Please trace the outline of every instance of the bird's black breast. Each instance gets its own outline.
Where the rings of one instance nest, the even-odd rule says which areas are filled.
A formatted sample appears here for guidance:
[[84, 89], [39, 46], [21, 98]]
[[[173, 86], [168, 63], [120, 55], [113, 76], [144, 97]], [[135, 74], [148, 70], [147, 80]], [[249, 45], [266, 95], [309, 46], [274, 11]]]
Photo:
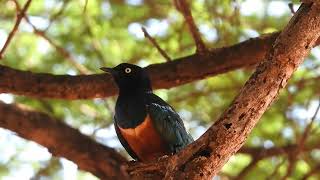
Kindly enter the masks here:
[[115, 118], [119, 127], [124, 128], [133, 128], [137, 126], [142, 123], [147, 115], [145, 103], [145, 97], [142, 95], [138, 95], [134, 96], [119, 96], [117, 102], [115, 110]]

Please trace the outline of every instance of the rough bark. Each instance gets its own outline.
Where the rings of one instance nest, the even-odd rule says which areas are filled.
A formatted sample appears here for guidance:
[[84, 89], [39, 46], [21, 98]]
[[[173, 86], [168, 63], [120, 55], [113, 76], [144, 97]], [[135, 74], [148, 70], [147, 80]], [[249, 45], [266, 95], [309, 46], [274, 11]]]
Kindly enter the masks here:
[[5, 104], [0, 102], [0, 126], [15, 132], [20, 136], [26, 139], [34, 141], [48, 148], [49, 152], [56, 156], [61, 156], [73, 161], [83, 170], [88, 171], [103, 179], [110, 179], [114, 178], [119, 179], [126, 179], [126, 174], [122, 167], [127, 160], [112, 149], [97, 143], [88, 137], [82, 134], [77, 130], [70, 127], [59, 120], [53, 118], [43, 113], [33, 111], [25, 107]]
[[[79, 132], [71, 127], [43, 113], [32, 111], [24, 107], [0, 103], [0, 114], [9, 114], [5, 116], [0, 116], [0, 126], [6, 128], [15, 132], [23, 138], [34, 141], [48, 148], [48, 150], [56, 156], [61, 156], [69, 159], [77, 164], [79, 168], [95, 174], [97, 177], [104, 178], [106, 174], [114, 174], [121, 173], [117, 167], [127, 164], [125, 160], [112, 150], [98, 143], [94, 142], [94, 140], [83, 135]], [[286, 145], [288, 146], [270, 148], [256, 147], [242, 147], [237, 153], [247, 154], [256, 159], [262, 159], [283, 154], [290, 154], [291, 152], [295, 152], [301, 147], [297, 144]], [[148, 164], [138, 163], [129, 163], [129, 167], [126, 168], [134, 179], [145, 178], [141, 174], [146, 173], [144, 172], [152, 173], [152, 177], [156, 179], [161, 179], [166, 171], [167, 159], [162, 159], [160, 162]], [[300, 151], [304, 152], [309, 152], [315, 149], [320, 149], [320, 143], [308, 144]], [[114, 165], [115, 165], [115, 169], [103, 168], [100, 167]], [[84, 149], [90, 146], [90, 150]], [[97, 165], [92, 166], [93, 162]], [[95, 149], [94, 153], [90, 151]], [[117, 163], [114, 163], [114, 158]]]
[[[168, 169], [166, 173], [166, 179], [184, 178], [193, 179], [211, 179], [223, 166], [233, 154], [237, 152], [244, 143], [247, 137], [262, 115], [277, 96], [279, 92], [287, 83], [292, 74], [302, 62], [304, 58], [308, 55], [311, 49], [320, 35], [320, 7], [315, 4], [302, 4], [301, 6], [282, 33], [278, 37], [270, 51], [267, 54], [264, 61], [258, 66], [255, 72], [246, 83], [231, 105], [223, 114], [214, 125], [209, 128], [204, 135], [195, 142], [179, 153], [171, 158]], [[202, 152], [206, 154], [200, 158], [195, 158], [194, 155]], [[189, 169], [188, 165], [194, 168], [193, 170]], [[196, 164], [195, 167], [192, 163]]]
[[[320, 8], [314, 4], [303, 4], [276, 41], [263, 62], [245, 85], [230, 107], [214, 125], [198, 140], [176, 155], [152, 164], [129, 165], [128, 171], [132, 178], [161, 178], [166, 174], [166, 178], [210, 179], [217, 173], [232, 155], [238, 151], [261, 116], [278, 94], [280, 89], [284, 87], [292, 74], [310, 51], [320, 34]], [[113, 150], [93, 142], [92, 140], [82, 135], [76, 130], [71, 130], [62, 123], [44, 114], [5, 104], [0, 103], [0, 126], [15, 131], [21, 136], [27, 139], [33, 140], [47, 147], [53, 154], [58, 156], [62, 155], [67, 158], [71, 159], [78, 164], [80, 168], [87, 170], [103, 178], [125, 178], [121, 167], [125, 160]], [[50, 97], [72, 99], [81, 98], [104, 97], [116, 93], [115, 89], [107, 75], [71, 76], [55, 76], [47, 74], [35, 74], [14, 70], [1, 65], [0, 70], [0, 91], [39, 97]], [[179, 60], [147, 67], [155, 83], [156, 88], [166, 88], [203, 78], [214, 73], [223, 72], [246, 65], [258, 63], [258, 60], [239, 62], [238, 54], [232, 54], [237, 52], [257, 58], [251, 55], [258, 52], [263, 54], [262, 58], [270, 47], [273, 39], [264, 51], [257, 50], [253, 52], [244, 48], [243, 44], [235, 46], [233, 52], [229, 48], [216, 50], [211, 55], [203, 56], [195, 55]], [[216, 59], [218, 54], [224, 60], [234, 60], [230, 64]], [[51, 127], [57, 132], [69, 132], [67, 133], [53, 133]], [[205, 72], [199, 74], [198, 68]], [[273, 34], [275, 39], [279, 34]], [[87, 91], [84, 95], [79, 92]], [[173, 72], [168, 74], [162, 74], [166, 72]], [[101, 155], [103, 150], [106, 155]], [[193, 62], [196, 58], [197, 62]]]
[[[170, 88], [211, 76], [227, 72], [236, 69], [257, 64], [262, 60], [279, 33], [274, 33], [257, 38], [251, 39], [232, 46], [217, 49], [207, 52], [203, 55], [195, 54], [185, 57], [179, 58], [169, 62], [151, 65], [145, 68], [149, 71], [154, 89], [163, 88]], [[0, 64], [0, 93], [9, 93], [40, 98], [84, 99], [108, 97], [116, 94], [117, 90], [110, 76], [104, 74], [71, 76], [67, 75], [56, 75], [15, 70]], [[320, 40], [316, 44], [320, 44]]]

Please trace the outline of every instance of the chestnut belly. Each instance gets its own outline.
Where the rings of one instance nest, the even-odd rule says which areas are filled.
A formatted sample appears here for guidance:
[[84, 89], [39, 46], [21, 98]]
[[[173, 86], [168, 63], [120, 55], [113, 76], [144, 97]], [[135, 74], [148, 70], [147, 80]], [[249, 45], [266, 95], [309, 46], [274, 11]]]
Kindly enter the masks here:
[[142, 161], [150, 161], [158, 158], [164, 155], [170, 154], [169, 153], [169, 149], [165, 142], [158, 133], [154, 127], [149, 115], [148, 115], [143, 122], [136, 127], [134, 128], [128, 128], [126, 129], [119, 127], [121, 133], [124, 139], [126, 140], [130, 147], [139, 158]]

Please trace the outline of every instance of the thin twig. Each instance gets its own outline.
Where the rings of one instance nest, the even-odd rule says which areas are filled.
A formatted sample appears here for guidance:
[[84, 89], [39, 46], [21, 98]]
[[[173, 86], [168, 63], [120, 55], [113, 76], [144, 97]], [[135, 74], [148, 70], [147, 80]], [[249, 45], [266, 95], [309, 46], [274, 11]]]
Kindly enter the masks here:
[[277, 173], [280, 168], [286, 161], [285, 157], [281, 162], [280, 161], [274, 169], [272, 173], [267, 177], [266, 176], [266, 180], [270, 180], [275, 179], [275, 177]]
[[96, 38], [91, 27], [92, 27], [91, 23], [90, 22], [87, 14], [85, 12], [84, 17], [84, 23], [89, 36], [90, 36], [91, 40], [92, 47], [94, 51], [97, 56], [99, 61], [102, 66], [105, 66], [105, 64], [107, 61], [102, 51], [102, 45], [100, 41]]
[[294, 156], [294, 153], [291, 153], [288, 158], [287, 172], [286, 173], [281, 179], [282, 180], [286, 180], [290, 177], [293, 172], [297, 162], [297, 156]]
[[8, 46], [15, 34], [18, 28], [23, 17], [24, 17], [27, 10], [31, 2], [31, 0], [28, 0], [21, 11], [18, 10], [18, 6], [16, 6], [17, 12], [17, 17], [16, 22], [12, 30], [9, 34], [5, 43], [4, 44], [4, 45], [0, 52], [0, 60], [4, 58], [3, 57], [4, 53]]
[[305, 141], [306, 141], [309, 134], [311, 130], [313, 124], [320, 109], [320, 97], [319, 100], [317, 108], [310, 122], [305, 129], [302, 135], [297, 144], [298, 144], [298, 148], [294, 151], [292, 151], [289, 155], [288, 160], [289, 158], [289, 164], [287, 169], [287, 173], [281, 178], [284, 180], [286, 180], [292, 173], [295, 167], [297, 162], [297, 158], [300, 153], [303, 149], [305, 145]]
[[49, 15], [51, 16], [47, 19], [49, 19], [49, 23], [47, 27], [43, 30], [45, 32], [50, 28], [53, 22], [62, 16], [65, 10], [68, 6], [68, 3], [71, 1], [69, 0], [63, 0], [63, 4], [62, 4], [60, 9], [55, 14]]
[[84, 9], [83, 8], [83, 13], [86, 13], [87, 6], [88, 4], [88, 0], [85, 0]]
[[141, 27], [142, 30], [144, 34], [145, 38], [147, 38], [152, 44], [153, 45], [154, 45], [161, 55], [165, 58], [167, 62], [171, 61], [171, 59], [168, 55], [159, 45], [154, 38], [150, 36], [150, 35], [144, 27]]
[[183, 15], [186, 22], [188, 26], [190, 32], [195, 42], [197, 50], [196, 51], [201, 54], [205, 53], [207, 50], [205, 45], [202, 39], [198, 29], [194, 21], [189, 5], [186, 1], [187, 0], [173, 0], [173, 2], [177, 10]]
[[238, 180], [247, 179], [245, 178], [248, 173], [254, 168], [255, 168], [257, 163], [262, 159], [258, 157], [258, 158], [253, 157], [252, 161], [244, 168], [243, 169], [236, 177], [235, 177], [231, 179]]
[[75, 60], [71, 54], [62, 47], [57, 44], [46, 35], [45, 32], [42, 31], [38, 29], [28, 20], [27, 21], [33, 28], [35, 34], [43, 38], [44, 39], [55, 48], [57, 52], [58, 52], [71, 64], [82, 74], [88, 74], [91, 72], [88, 69], [81, 64], [80, 64]]
[[300, 178], [303, 180], [305, 180], [309, 179], [309, 177], [319, 172], [320, 170], [320, 164], [317, 165], [306, 174], [305, 173], [304, 177]]
[[[58, 45], [49, 38], [45, 33], [45, 32], [38, 29], [33, 25], [28, 17], [29, 16], [24, 16], [25, 19], [28, 24], [32, 27], [35, 34], [41, 37], [46, 40], [49, 44], [53, 46], [56, 50], [58, 52], [68, 61], [82, 74], [89, 74], [90, 72], [89, 70], [82, 65], [78, 63], [77, 62], [70, 53], [63, 48]], [[13, 0], [16, 5], [18, 11], [21, 11], [20, 7], [17, 1], [15, 0]]]
[[312, 117], [310, 122], [305, 129], [304, 133], [302, 135], [298, 144], [299, 144], [300, 151], [301, 150], [302, 150], [304, 146], [306, 140], [312, 128], [312, 126], [320, 110], [320, 99], [319, 97], [318, 102], [319, 100], [317, 108], [314, 114], [313, 113], [313, 117]]

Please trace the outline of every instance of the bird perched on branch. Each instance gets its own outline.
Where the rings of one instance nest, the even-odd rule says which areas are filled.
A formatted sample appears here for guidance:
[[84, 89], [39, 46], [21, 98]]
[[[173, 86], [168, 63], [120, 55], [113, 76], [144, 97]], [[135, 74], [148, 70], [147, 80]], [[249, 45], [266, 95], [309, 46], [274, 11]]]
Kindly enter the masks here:
[[116, 103], [114, 120], [114, 124], [117, 135], [121, 143], [132, 158], [141, 161], [150, 161], [165, 155], [176, 153], [189, 144], [193, 142], [193, 138], [188, 134], [180, 117], [171, 106], [159, 97], [153, 94], [150, 80], [146, 71], [141, 67], [131, 64], [123, 63], [113, 68], [104, 67], [100, 69], [110, 74], [111, 74], [119, 89], [119, 95]]

